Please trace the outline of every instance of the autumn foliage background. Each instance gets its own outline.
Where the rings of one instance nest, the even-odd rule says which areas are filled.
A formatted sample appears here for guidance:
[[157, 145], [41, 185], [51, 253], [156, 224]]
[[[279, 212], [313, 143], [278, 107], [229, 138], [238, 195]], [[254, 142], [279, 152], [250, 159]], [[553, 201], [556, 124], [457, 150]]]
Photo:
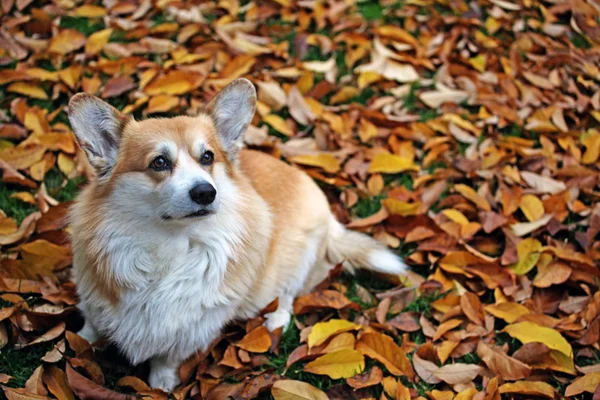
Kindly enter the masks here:
[[92, 176], [70, 130], [65, 109], [71, 95], [81, 91], [91, 92], [137, 118], [191, 114], [234, 78], [245, 77], [255, 82], [260, 102], [245, 143], [301, 167], [322, 186], [338, 219], [352, 228], [370, 233], [405, 257], [413, 271], [404, 279], [361, 273], [354, 277], [337, 271], [313, 293], [296, 300], [294, 321], [287, 331], [269, 334], [259, 318], [233, 324], [208, 353], [188, 361], [180, 370], [184, 384], [172, 395], [176, 398], [374, 399], [407, 399], [600, 398], [599, 190], [600, 116], [600, 7], [591, 0], [451, 0], [357, 1], [288, 0], [154, 1], [2, 0], [0, 4], [0, 293], [0, 382], [7, 399], [99, 399], [168, 398], [145, 384], [147, 366], [131, 367], [111, 345], [94, 349], [74, 333], [81, 327], [70, 271], [71, 256], [65, 212], [80, 187]]

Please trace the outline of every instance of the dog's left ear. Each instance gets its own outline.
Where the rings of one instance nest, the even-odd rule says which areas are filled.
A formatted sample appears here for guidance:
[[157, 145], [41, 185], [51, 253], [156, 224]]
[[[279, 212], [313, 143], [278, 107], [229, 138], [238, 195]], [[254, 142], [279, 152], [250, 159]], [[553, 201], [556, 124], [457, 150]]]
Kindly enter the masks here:
[[242, 135], [247, 129], [254, 115], [256, 106], [256, 91], [252, 83], [248, 79], [240, 78], [232, 82], [216, 95], [208, 105], [207, 109], [215, 124], [221, 144], [226, 152], [230, 154], [230, 158], [235, 158], [242, 145]]

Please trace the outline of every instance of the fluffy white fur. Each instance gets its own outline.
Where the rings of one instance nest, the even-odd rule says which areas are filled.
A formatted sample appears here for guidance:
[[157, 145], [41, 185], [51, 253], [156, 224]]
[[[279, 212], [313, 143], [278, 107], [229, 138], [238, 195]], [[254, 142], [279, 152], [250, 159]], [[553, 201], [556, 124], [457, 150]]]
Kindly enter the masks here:
[[[407, 267], [383, 246], [368, 236], [347, 230], [331, 215], [325, 196], [309, 177], [285, 165], [254, 172], [252, 166], [276, 162], [261, 154], [243, 155], [240, 168], [235, 164], [237, 180], [233, 178], [224, 163], [216, 163], [210, 175], [186, 153], [176, 149], [167, 150], [175, 153], [180, 164], [169, 179], [157, 186], [136, 173], [125, 173], [113, 178], [105, 198], [95, 199], [91, 191], [84, 192], [76, 202], [71, 212], [74, 258], [74, 274], [86, 323], [80, 334], [91, 342], [103, 335], [116, 344], [133, 364], [151, 360], [150, 385], [170, 391], [179, 383], [178, 366], [194, 352], [205, 350], [229, 321], [252, 317], [274, 299], [279, 297], [279, 308], [267, 316], [266, 326], [271, 330], [288, 325], [294, 297], [309, 291], [322, 280], [336, 263], [342, 262], [387, 273], [402, 274]], [[164, 221], [160, 216], [166, 213], [176, 214], [179, 209], [190, 207], [186, 194], [193, 181], [204, 180], [213, 184], [218, 192], [212, 214], [193, 221]], [[267, 192], [279, 197], [278, 189], [262, 189], [258, 186], [261, 178], [268, 179], [280, 168], [295, 180], [288, 190], [295, 190], [288, 202], [267, 201]], [[101, 288], [109, 284], [120, 287], [118, 300], [114, 301], [102, 294]], [[96, 203], [95, 226], [90, 226], [89, 206]], [[99, 275], [89, 273], [91, 266], [102, 262]], [[219, 115], [233, 116], [232, 110], [221, 110]], [[222, 101], [240, 107], [241, 101]], [[75, 126], [75, 134], [82, 135], [81, 127]], [[242, 95], [250, 95], [247, 87], [246, 83]], [[75, 103], [70, 113], [78, 114]]]

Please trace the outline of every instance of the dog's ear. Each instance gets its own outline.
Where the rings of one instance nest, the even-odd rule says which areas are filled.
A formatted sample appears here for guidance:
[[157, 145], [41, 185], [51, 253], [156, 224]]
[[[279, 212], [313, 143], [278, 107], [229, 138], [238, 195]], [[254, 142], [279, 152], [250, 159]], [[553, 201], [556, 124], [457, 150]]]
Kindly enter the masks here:
[[256, 101], [256, 91], [252, 83], [248, 79], [240, 78], [232, 82], [214, 97], [208, 105], [207, 109], [215, 124], [221, 144], [226, 152], [230, 154], [230, 158], [235, 158], [242, 145], [242, 135], [247, 129], [255, 113]]
[[72, 128], [79, 143], [91, 164], [96, 170], [99, 177], [106, 176], [110, 171], [116, 162], [122, 131], [129, 118], [110, 105], [95, 96], [84, 93], [79, 93], [72, 97], [68, 106], [68, 115]]

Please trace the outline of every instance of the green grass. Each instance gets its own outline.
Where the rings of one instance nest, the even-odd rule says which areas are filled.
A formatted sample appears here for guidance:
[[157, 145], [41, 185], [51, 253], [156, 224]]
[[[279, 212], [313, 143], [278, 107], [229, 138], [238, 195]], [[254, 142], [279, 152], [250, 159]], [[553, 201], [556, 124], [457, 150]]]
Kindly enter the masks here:
[[27, 380], [38, 366], [42, 364], [41, 359], [45, 354], [53, 348], [55, 342], [49, 343], [48, 342], [35, 345], [18, 350], [9, 345], [0, 350], [0, 371], [7, 373], [14, 378], [6, 384], [10, 387], [24, 387]]
[[382, 19], [384, 16], [384, 7], [377, 2], [366, 0], [358, 3], [358, 7], [360, 12], [367, 21], [374, 21]]
[[8, 217], [14, 218], [19, 226], [24, 218], [37, 210], [37, 206], [27, 203], [15, 198], [9, 197], [14, 193], [27, 190], [24, 188], [13, 187], [9, 189], [9, 187], [5, 185], [0, 185], [0, 209], [5, 212]]
[[101, 18], [94, 19], [83, 17], [61, 16], [60, 28], [65, 28], [77, 30], [87, 36], [89, 36], [93, 33], [106, 28]]
[[374, 197], [366, 198], [360, 198], [352, 209], [351, 212], [355, 218], [365, 218], [369, 216], [374, 214], [380, 210], [382, 206], [381, 202], [384, 197], [385, 196], [379, 195]]

